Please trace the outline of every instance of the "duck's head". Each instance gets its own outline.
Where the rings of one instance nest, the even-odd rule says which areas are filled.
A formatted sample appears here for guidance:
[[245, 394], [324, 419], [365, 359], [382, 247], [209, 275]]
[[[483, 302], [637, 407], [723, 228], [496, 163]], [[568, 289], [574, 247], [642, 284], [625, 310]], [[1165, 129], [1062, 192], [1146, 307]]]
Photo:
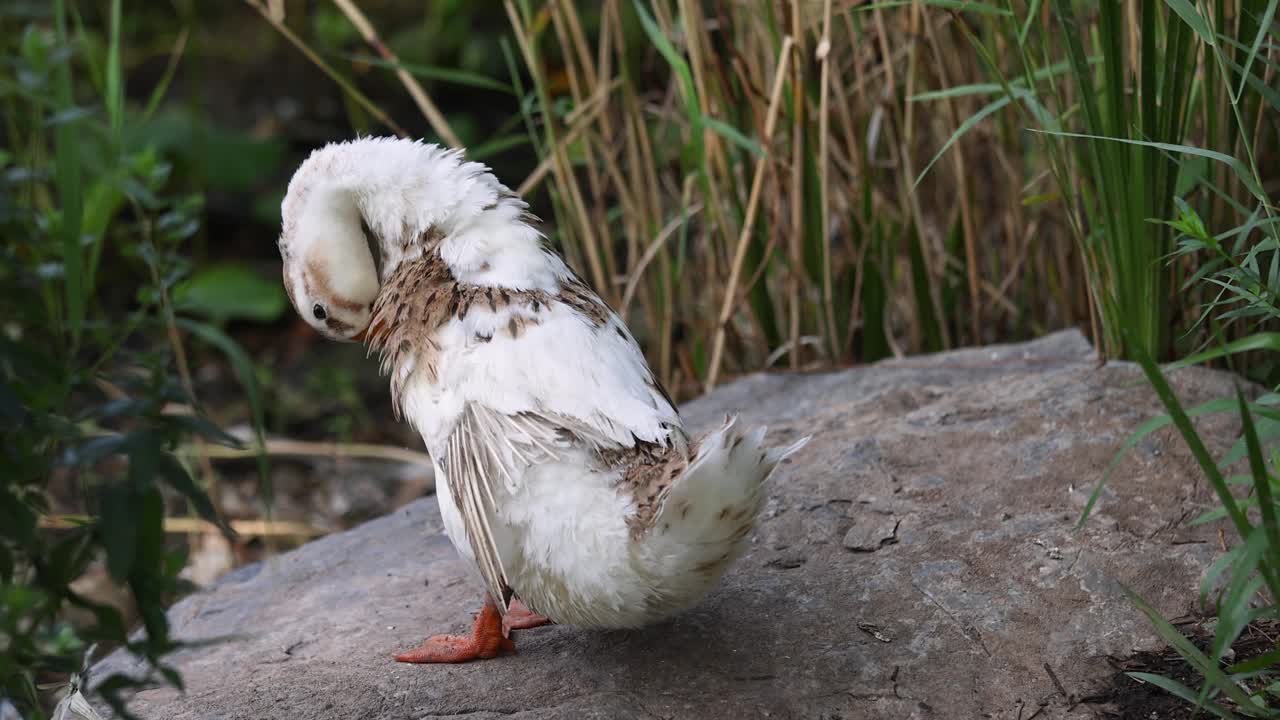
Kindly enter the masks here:
[[314, 187], [309, 190], [292, 217], [287, 217], [280, 243], [283, 265], [283, 282], [293, 306], [305, 321], [324, 336], [337, 341], [357, 341], [363, 338], [370, 325], [374, 302], [379, 292], [379, 278], [371, 246], [361, 224], [360, 215], [351, 192], [333, 188]]
[[555, 291], [563, 266], [549, 261], [538, 232], [524, 221], [527, 206], [500, 183], [484, 165], [465, 161], [461, 152], [430, 144], [393, 138], [361, 138], [347, 142], [332, 143], [312, 153], [294, 174], [281, 207], [283, 227], [279, 240], [285, 286], [296, 311], [322, 335], [340, 341], [355, 341], [378, 334], [370, 325], [381, 281], [393, 276], [400, 265], [428, 250], [428, 239], [459, 281]]

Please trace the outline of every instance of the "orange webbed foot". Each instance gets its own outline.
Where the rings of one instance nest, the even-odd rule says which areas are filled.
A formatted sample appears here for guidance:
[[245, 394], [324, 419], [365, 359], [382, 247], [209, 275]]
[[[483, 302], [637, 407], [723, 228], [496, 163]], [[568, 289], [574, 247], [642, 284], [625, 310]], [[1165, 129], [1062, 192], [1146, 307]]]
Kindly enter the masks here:
[[509, 636], [511, 630], [526, 629], [552, 624], [551, 620], [545, 616], [533, 612], [519, 599], [515, 597], [510, 604], [502, 622], [504, 635]]
[[398, 655], [394, 658], [399, 662], [414, 663], [460, 663], [478, 659], [493, 658], [504, 652], [515, 652], [514, 643], [507, 637], [502, 617], [490, 598], [486, 596], [483, 608], [477, 617], [470, 636], [458, 635], [440, 635], [429, 638], [416, 649]]

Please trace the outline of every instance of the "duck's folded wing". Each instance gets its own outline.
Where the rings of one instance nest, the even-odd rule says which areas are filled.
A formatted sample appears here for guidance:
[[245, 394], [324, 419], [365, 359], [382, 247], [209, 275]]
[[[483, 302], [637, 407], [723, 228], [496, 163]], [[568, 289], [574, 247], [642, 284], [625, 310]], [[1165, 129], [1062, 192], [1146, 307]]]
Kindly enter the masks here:
[[445, 446], [441, 464], [449, 490], [462, 518], [467, 537], [487, 590], [504, 612], [512, 595], [493, 533], [491, 521], [496, 503], [494, 494], [515, 492], [526, 467], [556, 460], [567, 447], [593, 447], [603, 449], [610, 445], [609, 439], [585, 424], [566, 417], [555, 418], [533, 412], [510, 414], [495, 410], [475, 401], [465, 407]]
[[677, 411], [648, 368], [639, 347], [614, 313], [579, 282], [562, 290], [578, 294], [547, 305], [470, 305], [448, 330], [460, 360], [442, 365], [442, 382], [461, 401], [462, 413], [444, 448], [446, 481], [462, 516], [468, 538], [488, 590], [502, 607], [510, 596], [491, 525], [499, 491], [516, 492], [528, 466], [554, 460], [568, 448], [598, 452], [633, 448], [641, 444], [683, 444], [684, 437]]

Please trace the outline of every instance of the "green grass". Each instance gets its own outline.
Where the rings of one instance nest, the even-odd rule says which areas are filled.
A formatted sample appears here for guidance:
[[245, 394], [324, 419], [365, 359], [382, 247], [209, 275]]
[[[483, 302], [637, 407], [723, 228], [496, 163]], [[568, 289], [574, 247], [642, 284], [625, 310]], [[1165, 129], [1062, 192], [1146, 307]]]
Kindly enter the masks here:
[[[233, 356], [261, 428], [261, 411], [243, 353], [229, 338], [193, 319], [178, 317], [169, 298], [171, 287], [189, 271], [185, 244], [198, 227], [202, 203], [166, 185], [170, 170], [151, 145], [126, 141], [128, 124], [144, 121], [159, 105], [156, 94], [140, 116], [125, 105], [123, 2], [115, 0], [106, 8], [104, 43], [84, 21], [75, 2], [57, 0], [50, 9], [47, 26], [21, 16], [1, 11], [0, 115], [6, 144], [0, 155], [0, 231], [7, 239], [0, 251], [0, 312], [6, 319], [0, 343], [0, 565], [0, 697], [26, 717], [43, 718], [50, 709], [40, 686], [56, 678], [74, 678], [88, 660], [92, 647], [126, 647], [139, 656], [151, 677], [181, 687], [181, 679], [164, 658], [182, 645], [169, 637], [165, 608], [185, 587], [178, 577], [186, 555], [164, 542], [165, 495], [226, 530], [202, 482], [177, 457], [180, 443], [240, 444], [204, 416], [187, 369], [184, 330]], [[75, 591], [73, 583], [100, 561], [113, 581], [128, 589], [143, 631], [136, 636], [121, 611]], [[44, 529], [54, 483], [88, 511], [88, 519], [54, 531]], [[104, 679], [103, 697], [122, 713], [121, 691], [141, 683], [119, 676]], [[131, 303], [125, 308], [102, 305], [105, 287], [128, 287]], [[85, 610], [92, 621], [72, 626], [64, 610]], [[172, 75], [171, 64], [154, 92], [162, 94]]]

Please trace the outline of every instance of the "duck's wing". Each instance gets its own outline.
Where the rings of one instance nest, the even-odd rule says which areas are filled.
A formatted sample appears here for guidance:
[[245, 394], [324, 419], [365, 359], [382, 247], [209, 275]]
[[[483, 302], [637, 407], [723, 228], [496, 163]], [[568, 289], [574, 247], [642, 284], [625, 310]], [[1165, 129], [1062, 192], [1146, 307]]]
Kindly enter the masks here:
[[524, 469], [540, 460], [554, 458], [556, 439], [553, 428], [531, 416], [502, 414], [482, 404], [472, 403], [465, 407], [453, 431], [449, 436], [441, 463], [446, 482], [463, 521], [465, 532], [483, 580], [490, 595], [504, 612], [512, 596], [490, 524], [496, 488], [513, 486]]
[[511, 595], [491, 525], [497, 495], [516, 492], [529, 466], [560, 458], [567, 451], [602, 453], [646, 446], [684, 446], [685, 436], [675, 408], [650, 371], [639, 348], [618, 317], [583, 284], [565, 288], [551, 303], [511, 301], [498, 307], [484, 302], [471, 305], [442, 335], [444, 344], [459, 347], [452, 360], [440, 363], [440, 385], [451, 390], [463, 409], [443, 448], [443, 469], [488, 592], [504, 609]]

